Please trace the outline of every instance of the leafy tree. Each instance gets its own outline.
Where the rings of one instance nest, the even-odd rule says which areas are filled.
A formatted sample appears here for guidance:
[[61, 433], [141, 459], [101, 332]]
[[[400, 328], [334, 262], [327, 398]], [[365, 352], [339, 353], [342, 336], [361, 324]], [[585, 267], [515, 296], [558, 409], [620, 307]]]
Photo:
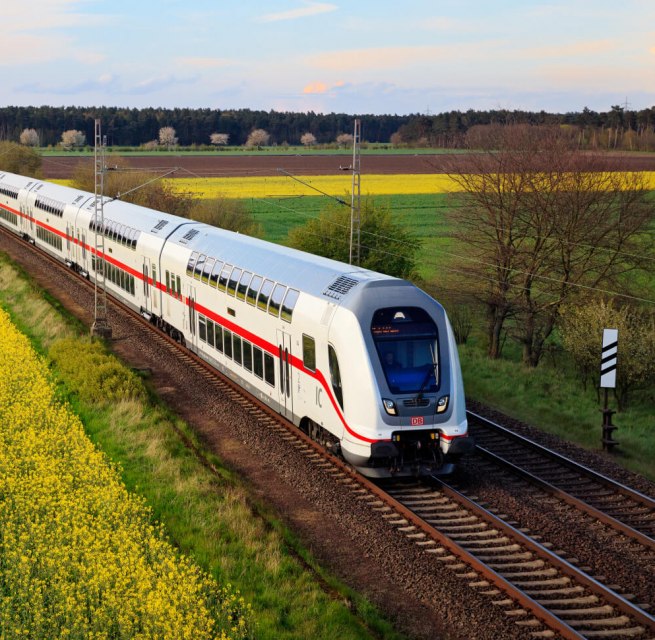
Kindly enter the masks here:
[[[415, 256], [420, 243], [417, 238], [412, 237], [404, 228], [393, 222], [389, 207], [375, 206], [372, 200], [364, 199], [360, 211], [360, 265], [365, 268], [406, 279], [415, 278]], [[349, 207], [334, 203], [323, 209], [318, 218], [311, 220], [306, 224], [289, 231], [288, 245], [318, 255], [345, 262], [349, 261], [350, 245], [351, 211]]]
[[253, 129], [250, 133], [246, 142], [246, 147], [255, 147], [255, 146], [259, 149], [263, 146], [268, 145], [270, 140], [270, 134], [263, 129]]
[[69, 150], [75, 147], [83, 147], [86, 143], [86, 136], [82, 131], [78, 130], [67, 130], [62, 133], [61, 138], [61, 144], [64, 149]]
[[230, 230], [254, 237], [263, 237], [263, 231], [241, 200], [220, 198], [218, 199], [202, 199], [194, 204], [189, 214], [191, 219], [224, 229]]
[[0, 143], [0, 170], [22, 175], [33, 177], [41, 177], [41, 172], [42, 158], [35, 150], [13, 142], [5, 141]]
[[615, 300], [592, 300], [584, 305], [568, 305], [563, 309], [562, 338], [564, 346], [571, 355], [585, 387], [590, 380], [598, 388], [600, 375], [602, 336], [604, 327], [618, 329], [618, 352], [615, 396], [621, 411], [628, 406], [629, 395], [636, 390], [650, 388], [655, 382], [655, 315], [630, 304], [619, 305]]
[[[131, 169], [125, 161], [120, 162], [104, 175], [104, 194], [109, 197], [116, 198], [142, 206], [184, 217], [188, 217], [194, 203], [192, 194], [176, 192], [168, 181], [158, 179], [158, 175]], [[72, 182], [74, 187], [93, 193], [95, 189], [94, 167], [92, 163], [79, 163], [77, 167]]]
[[33, 147], [39, 147], [39, 136], [36, 130], [32, 128], [26, 128], [21, 132], [19, 140], [22, 145]]
[[309, 132], [307, 132], [302, 135], [300, 139], [301, 144], [307, 147], [311, 146], [316, 144], [316, 136]]
[[178, 139], [176, 136], [176, 131], [173, 127], [168, 126], [160, 128], [158, 136], [159, 143], [169, 149], [174, 146], [178, 144]]
[[648, 198], [648, 189], [644, 174], [609, 171], [603, 157], [583, 154], [577, 148], [577, 139], [559, 128], [524, 125], [498, 126], [482, 130], [471, 129], [471, 144], [482, 151], [471, 156], [466, 167], [460, 166], [449, 173], [461, 190], [451, 215], [462, 259], [457, 269], [468, 274], [462, 285], [487, 308], [489, 357], [499, 358], [504, 331], [521, 344], [525, 365], [537, 367], [546, 342], [556, 325], [562, 305], [584, 290], [624, 286], [621, 275], [645, 265], [644, 250], [648, 245], [647, 230], [654, 213]]

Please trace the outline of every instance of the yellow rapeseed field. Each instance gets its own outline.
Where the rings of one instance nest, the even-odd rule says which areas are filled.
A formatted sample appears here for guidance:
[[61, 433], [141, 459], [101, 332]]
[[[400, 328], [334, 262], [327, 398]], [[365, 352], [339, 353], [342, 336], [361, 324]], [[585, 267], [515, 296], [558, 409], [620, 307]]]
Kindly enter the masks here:
[[26, 338], [13, 326], [7, 314], [0, 309], [0, 637], [7, 640], [17, 638], [178, 638], [243, 638], [248, 634], [245, 617], [248, 607], [229, 586], [222, 589], [187, 558], [180, 556], [166, 539], [161, 528], [152, 524], [152, 516], [142, 500], [128, 493], [116, 470], [86, 437], [80, 419], [58, 401], [45, 364], [36, 355]]
[[[306, 196], [317, 196], [322, 192], [334, 196], [341, 196], [352, 193], [352, 175], [345, 173], [341, 175], [309, 176], [295, 176], [296, 179], [284, 175], [263, 177], [179, 178], [166, 179], [175, 191], [190, 192], [200, 198], [250, 198], [261, 199]], [[446, 174], [361, 174], [361, 190], [363, 195], [386, 195], [439, 194], [460, 191], [460, 187]], [[648, 186], [655, 191], [655, 172], [645, 172]], [[68, 180], [52, 180], [57, 183], [70, 186], [72, 181]]]

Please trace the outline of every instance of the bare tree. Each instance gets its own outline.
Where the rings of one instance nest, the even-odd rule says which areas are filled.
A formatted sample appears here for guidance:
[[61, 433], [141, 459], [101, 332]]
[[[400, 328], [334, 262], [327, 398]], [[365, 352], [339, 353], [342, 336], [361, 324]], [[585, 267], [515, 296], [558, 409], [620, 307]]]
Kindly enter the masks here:
[[169, 126], [160, 128], [158, 138], [160, 144], [168, 149], [178, 144], [178, 139], [176, 136], [176, 130], [172, 127]]
[[249, 135], [245, 144], [248, 147], [256, 147], [259, 149], [263, 146], [268, 145], [270, 140], [270, 134], [263, 129], [253, 129]]
[[38, 133], [35, 129], [31, 128], [25, 128], [21, 133], [19, 138], [20, 144], [27, 146], [34, 147], [38, 147], [40, 142]]
[[211, 133], [210, 136], [210, 144], [217, 146], [226, 146], [229, 141], [229, 134], [225, 133]]
[[311, 146], [315, 144], [316, 144], [316, 138], [312, 133], [308, 132], [302, 135], [300, 139], [301, 144], [307, 147]]
[[639, 173], [608, 171], [605, 158], [579, 153], [571, 139], [556, 128], [513, 125], [489, 127], [485, 136], [470, 141], [483, 152], [471, 155], [467, 167], [451, 171], [450, 176], [460, 188], [459, 205], [452, 214], [462, 260], [457, 268], [466, 274], [462, 286], [486, 306], [488, 323], [489, 357], [500, 357], [504, 331], [522, 345], [524, 363], [533, 367], [539, 363], [547, 340], [555, 327], [562, 305], [580, 292], [596, 288], [626, 287], [620, 276], [644, 265], [643, 252], [647, 245], [647, 228], [653, 218], [645, 176]]
[[86, 143], [86, 138], [85, 134], [81, 131], [77, 130], [67, 130], [62, 133], [61, 140], [61, 144], [64, 149], [69, 150], [75, 147], [83, 147]]

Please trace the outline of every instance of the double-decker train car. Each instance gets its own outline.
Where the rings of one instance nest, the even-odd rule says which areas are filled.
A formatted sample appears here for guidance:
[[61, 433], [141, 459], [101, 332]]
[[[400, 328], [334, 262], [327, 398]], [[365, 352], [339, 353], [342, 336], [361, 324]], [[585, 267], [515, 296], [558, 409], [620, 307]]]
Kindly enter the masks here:
[[0, 171], [0, 223], [94, 280], [102, 263], [107, 291], [140, 313], [302, 429], [337, 452], [361, 472], [374, 478], [451, 472], [457, 460], [475, 446], [468, 434], [462, 377], [453, 333], [442, 305], [409, 282], [117, 200], [104, 199], [102, 221], [96, 216], [97, 202], [92, 194]]

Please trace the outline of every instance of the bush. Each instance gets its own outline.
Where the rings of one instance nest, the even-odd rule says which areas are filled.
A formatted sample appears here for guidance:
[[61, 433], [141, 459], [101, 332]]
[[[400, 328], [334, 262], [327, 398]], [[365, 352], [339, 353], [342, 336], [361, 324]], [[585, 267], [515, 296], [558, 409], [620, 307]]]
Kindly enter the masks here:
[[126, 368], [114, 357], [104, 352], [100, 343], [92, 341], [83, 342], [78, 339], [62, 339], [52, 345], [49, 356], [66, 381], [70, 389], [79, 396], [83, 402], [94, 403], [108, 403], [126, 400], [144, 399], [146, 395], [145, 389], [138, 376]]

